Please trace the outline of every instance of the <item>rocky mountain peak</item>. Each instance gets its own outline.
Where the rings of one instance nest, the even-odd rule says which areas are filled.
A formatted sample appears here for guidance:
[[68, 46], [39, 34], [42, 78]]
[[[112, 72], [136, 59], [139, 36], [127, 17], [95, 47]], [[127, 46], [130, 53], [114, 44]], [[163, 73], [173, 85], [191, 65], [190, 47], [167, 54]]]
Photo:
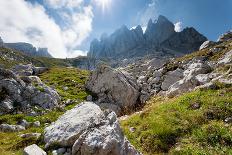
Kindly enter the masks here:
[[[140, 25], [133, 29], [129, 30], [126, 25], [123, 25], [112, 34], [104, 39], [100, 39], [100, 41], [96, 40], [93, 41], [90, 46], [90, 50], [88, 54], [97, 58], [107, 58], [120, 59], [138, 57], [142, 57], [146, 55], [151, 54], [158, 56], [162, 56], [162, 57], [168, 53], [172, 52], [172, 56], [180, 53], [191, 52], [198, 49], [203, 42], [207, 40], [206, 38], [199, 33], [193, 28], [187, 28], [182, 31], [184, 32], [177, 33], [174, 29], [174, 24], [165, 17], [160, 15], [154, 23], [151, 18], [148, 22], [147, 27], [144, 34]], [[181, 50], [176, 48], [176, 45], [181, 46]], [[186, 40], [182, 39], [183, 36]]]

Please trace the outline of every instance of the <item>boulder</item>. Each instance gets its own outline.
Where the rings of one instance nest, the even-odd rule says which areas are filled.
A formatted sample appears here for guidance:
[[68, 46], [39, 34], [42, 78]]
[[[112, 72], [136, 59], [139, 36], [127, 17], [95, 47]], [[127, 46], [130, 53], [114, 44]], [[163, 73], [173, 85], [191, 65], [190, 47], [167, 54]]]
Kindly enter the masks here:
[[221, 58], [220, 59], [217, 64], [220, 65], [228, 64], [232, 62], [232, 50], [231, 50], [228, 52]]
[[12, 71], [0, 68], [0, 113], [2, 114], [6, 114], [11, 112], [17, 109], [23, 112], [27, 113], [28, 110], [33, 106], [39, 106], [40, 108], [47, 109], [52, 109], [58, 106], [58, 104], [60, 101], [60, 97], [57, 92], [53, 89], [47, 86], [43, 83], [41, 81], [38, 76], [30, 76], [26, 78], [24, 78], [25, 82], [19, 78], [20, 77], [12, 72]]
[[19, 64], [15, 66], [11, 69], [18, 75], [21, 76], [26, 76], [37, 75], [42, 73], [48, 70], [48, 68], [44, 67], [35, 67], [34, 65], [30, 64], [22, 65], [24, 64]]
[[23, 153], [25, 155], [47, 155], [47, 153], [38, 146], [35, 144], [31, 144], [33, 145], [27, 146], [28, 147], [24, 148]]
[[16, 132], [25, 130], [25, 127], [24, 127], [20, 125], [13, 125], [5, 124], [1, 124], [0, 127], [0, 131], [3, 132]]
[[[124, 112], [130, 111], [134, 109], [136, 106], [138, 100], [139, 94], [139, 89], [138, 87], [132, 78], [125, 72], [119, 71], [121, 70], [116, 70], [104, 65], [101, 65], [94, 71], [87, 82], [86, 87], [86, 88], [94, 94], [96, 94], [98, 98], [98, 103], [108, 103], [113, 104], [117, 106], [121, 109], [121, 113], [118, 113], [119, 115]], [[111, 109], [110, 105], [108, 109]]]
[[161, 86], [162, 90], [166, 91], [171, 85], [180, 80], [183, 78], [183, 72], [184, 72], [183, 70], [178, 68], [179, 69], [175, 69], [177, 70], [167, 72], [167, 73], [164, 77], [164, 81], [163, 81]]
[[116, 114], [113, 112], [103, 112], [100, 107], [92, 102], [84, 102], [79, 105], [68, 111], [63, 115], [55, 122], [45, 129], [44, 139], [47, 147], [52, 146], [50, 145], [55, 144], [61, 147], [70, 148], [71, 146], [73, 155], [106, 155], [110, 154], [117, 155], [135, 155], [140, 153], [135, 150], [133, 146], [128, 142], [124, 136], [119, 124]]
[[199, 50], [201, 50], [209, 47], [215, 45], [215, 42], [207, 40], [208, 41], [206, 41], [200, 46]]

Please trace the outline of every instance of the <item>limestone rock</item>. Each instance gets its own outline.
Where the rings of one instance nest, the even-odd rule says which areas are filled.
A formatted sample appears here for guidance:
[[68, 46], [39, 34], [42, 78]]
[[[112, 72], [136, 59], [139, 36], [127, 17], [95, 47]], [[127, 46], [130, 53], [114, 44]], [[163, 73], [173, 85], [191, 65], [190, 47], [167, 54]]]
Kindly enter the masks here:
[[177, 70], [167, 72], [167, 74], [166, 74], [163, 82], [161, 87], [163, 91], [164, 89], [165, 91], [168, 90], [169, 87], [176, 82], [182, 79], [183, 77], [183, 70], [178, 68], [179, 69], [175, 69]]
[[47, 155], [47, 153], [38, 146], [35, 144], [28, 146], [25, 148], [24, 147], [23, 154], [26, 155]]
[[16, 132], [25, 130], [25, 127], [24, 127], [20, 125], [13, 125], [5, 124], [1, 124], [0, 127], [0, 131], [3, 132]]
[[[4, 114], [9, 113], [15, 110], [16, 108], [26, 113], [33, 106], [39, 106], [44, 109], [52, 109], [58, 106], [58, 102], [60, 102], [60, 97], [57, 92], [53, 89], [47, 86], [43, 83], [41, 81], [38, 76], [33, 76], [27, 77], [27, 80], [23, 79], [28, 82], [26, 83], [22, 80], [15, 74], [12, 71], [0, 68], [0, 92], [1, 96], [0, 105], [0, 113]], [[35, 88], [34, 84], [38, 85]], [[27, 71], [30, 72], [32, 71]]]
[[207, 40], [208, 41], [206, 41], [200, 46], [199, 50], [201, 50], [209, 47], [215, 45], [215, 42]]
[[68, 111], [63, 115], [55, 122], [50, 125], [52, 126], [45, 128], [45, 132], [44, 139], [46, 143], [46, 147], [48, 147], [54, 143], [57, 145], [60, 145], [60, 147], [72, 147], [72, 155], [106, 155], [110, 154], [117, 155], [136, 155], [141, 153], [137, 152], [132, 145], [128, 142], [124, 136], [119, 124], [116, 114], [113, 112], [103, 112], [98, 105], [91, 102], [85, 102]]
[[219, 61], [217, 64], [219, 65], [228, 64], [232, 62], [232, 50], [231, 50], [225, 54]]
[[[104, 65], [97, 67], [97, 69], [92, 74], [89, 79], [86, 85], [86, 88], [98, 96], [98, 102], [101, 103], [107, 103], [114, 104], [120, 108], [121, 108], [121, 111], [129, 111], [136, 107], [137, 101], [139, 94], [138, 87], [131, 77], [129, 77], [127, 73], [116, 70]], [[111, 109], [110, 106], [109, 109]]]

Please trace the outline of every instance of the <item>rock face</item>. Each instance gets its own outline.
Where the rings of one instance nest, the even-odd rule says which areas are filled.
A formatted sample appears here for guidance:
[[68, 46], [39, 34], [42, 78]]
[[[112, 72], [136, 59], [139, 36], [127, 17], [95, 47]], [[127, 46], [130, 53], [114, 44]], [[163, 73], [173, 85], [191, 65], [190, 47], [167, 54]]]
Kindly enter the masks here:
[[198, 50], [200, 46], [203, 42], [207, 40], [204, 36], [199, 33], [193, 28], [187, 28], [180, 32], [175, 32], [174, 28], [174, 24], [170, 22], [167, 18], [163, 16], [159, 16], [157, 21], [153, 22], [151, 19], [148, 23], [145, 33], [143, 33], [141, 26], [138, 26], [134, 29], [129, 30], [126, 26], [123, 26], [119, 29], [109, 36], [105, 36], [101, 37], [100, 41], [96, 39], [92, 41], [88, 55], [89, 57], [100, 58], [112, 58], [113, 60], [118, 59], [133, 58], [138, 57], [142, 57], [146, 55], [154, 55], [160, 57], [158, 58], [162, 58], [165, 56], [177, 56], [192, 52], [193, 51]]
[[58, 102], [60, 101], [60, 98], [57, 92], [51, 88], [47, 86], [40, 81], [39, 77], [34, 76], [24, 77], [21, 79], [15, 74], [12, 71], [0, 68], [0, 104], [0, 114], [4, 114], [12, 112], [16, 111], [15, 110], [27, 113], [31, 110], [33, 106], [39, 106], [40, 108], [47, 109], [52, 109], [58, 106]]
[[51, 57], [52, 57], [49, 53], [47, 48], [38, 48], [38, 51], [32, 44], [21, 42], [17, 43], [4, 43], [5, 48], [6, 47], [20, 51], [28, 55], [33, 56]]
[[91, 76], [87, 82], [86, 87], [89, 90], [93, 93], [97, 95], [99, 105], [102, 105], [108, 109], [111, 109], [115, 111], [119, 115], [124, 112], [129, 111], [130, 111], [135, 108], [138, 101], [139, 93], [138, 87], [131, 77], [126, 74], [125, 72], [121, 72], [120, 70], [116, 70], [104, 65], [101, 65], [93, 72]]
[[23, 154], [24, 155], [47, 155], [47, 153], [40, 148], [40, 147], [35, 144], [28, 146], [25, 148], [24, 147]]
[[98, 105], [91, 102], [85, 102], [68, 111], [49, 127], [45, 128], [45, 132], [44, 139], [46, 143], [46, 147], [48, 147], [55, 143], [57, 145], [68, 148], [72, 148], [72, 155], [106, 155], [110, 154], [117, 155], [139, 155], [140, 153], [134, 149], [134, 148], [126, 139], [123, 134], [116, 116], [115, 112], [103, 112]]

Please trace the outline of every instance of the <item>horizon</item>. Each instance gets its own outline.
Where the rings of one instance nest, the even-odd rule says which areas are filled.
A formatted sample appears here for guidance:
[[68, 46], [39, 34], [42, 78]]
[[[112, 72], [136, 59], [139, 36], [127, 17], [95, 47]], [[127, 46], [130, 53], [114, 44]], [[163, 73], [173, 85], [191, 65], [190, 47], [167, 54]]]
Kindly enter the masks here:
[[[0, 30], [0, 35], [4, 42], [26, 42], [31, 44], [37, 48], [40, 47], [47, 47], [52, 56], [58, 58], [75, 57], [82, 55], [86, 55], [89, 49], [90, 43], [94, 38], [100, 39], [101, 35], [105, 33], [109, 35], [125, 24], [129, 30], [130, 29], [140, 24], [144, 29], [149, 19], [155, 20], [159, 15], [163, 15], [169, 19], [175, 26], [176, 31], [180, 31], [187, 27], [193, 27], [210, 40], [215, 41], [219, 36], [221, 34], [232, 29], [232, 20], [230, 16], [232, 13], [232, 1], [226, 0], [222, 3], [218, 0], [206, 0], [202, 2], [199, 0], [191, 0], [187, 1], [179, 0], [145, 0], [130, 0], [126, 1], [118, 0], [117, 3], [113, 0], [71, 0], [67, 1], [63, 0], [8, 0], [10, 1], [2, 0], [0, 3], [0, 15], [1, 19]], [[14, 14], [18, 14], [15, 19]], [[216, 7], [218, 11], [214, 11]]]

